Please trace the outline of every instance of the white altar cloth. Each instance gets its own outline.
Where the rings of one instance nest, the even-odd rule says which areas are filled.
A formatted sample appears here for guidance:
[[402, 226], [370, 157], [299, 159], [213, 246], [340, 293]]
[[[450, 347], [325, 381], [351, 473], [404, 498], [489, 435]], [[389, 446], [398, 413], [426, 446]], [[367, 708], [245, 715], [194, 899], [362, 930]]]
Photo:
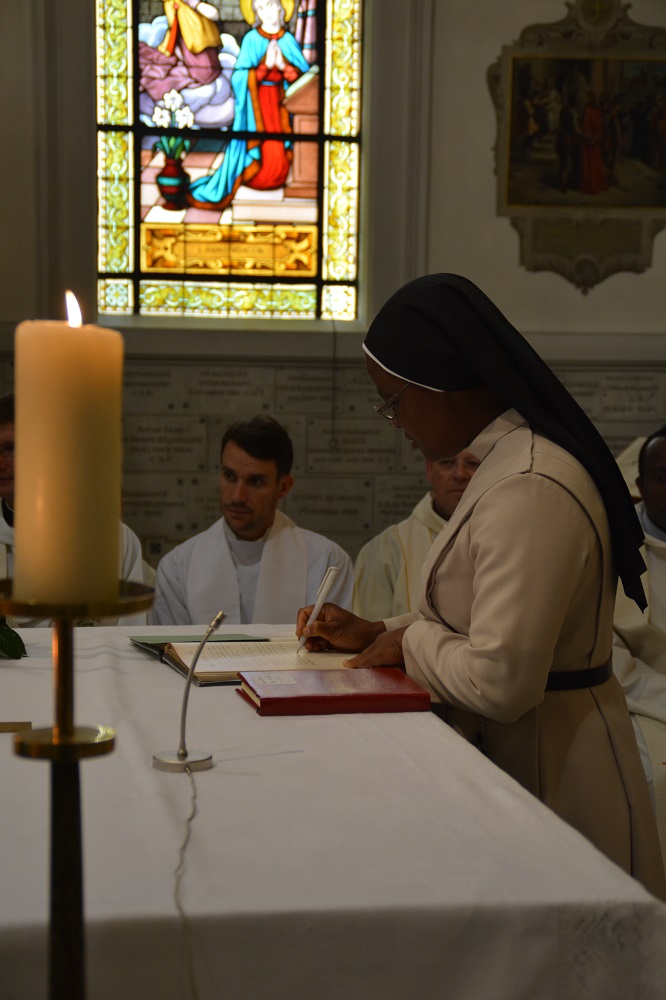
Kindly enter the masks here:
[[[160, 772], [151, 766], [153, 753], [177, 747], [183, 678], [132, 647], [126, 637], [137, 630], [119, 627], [76, 630], [76, 725], [110, 724], [119, 734], [113, 754], [81, 763], [88, 991], [97, 1000], [185, 1000], [191, 996], [187, 970], [189, 931], [197, 1000], [421, 1000], [497, 998], [501, 1000], [662, 1000], [666, 971], [666, 908], [430, 713], [261, 718], [228, 686], [191, 689], [187, 747], [213, 752], [214, 768], [194, 775], [197, 799], [181, 884], [182, 920], [173, 901], [174, 877], [193, 792], [187, 775]], [[39, 1000], [46, 995], [49, 852], [49, 763], [15, 757], [9, 735], [0, 736], [0, 996], [9, 1000]], [[29, 658], [0, 664], [0, 719], [30, 719], [35, 727], [54, 722], [49, 629], [24, 630]], [[267, 633], [259, 627], [243, 626], [243, 632]]]

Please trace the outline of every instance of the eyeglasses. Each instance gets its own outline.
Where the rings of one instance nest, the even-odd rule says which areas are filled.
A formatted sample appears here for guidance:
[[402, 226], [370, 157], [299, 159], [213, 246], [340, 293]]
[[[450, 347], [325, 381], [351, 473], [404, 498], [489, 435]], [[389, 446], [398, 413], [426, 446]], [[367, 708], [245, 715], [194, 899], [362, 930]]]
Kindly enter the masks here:
[[390, 421], [395, 420], [397, 413], [397, 408], [396, 404], [400, 396], [403, 392], [411, 383], [407, 380], [399, 389], [396, 393], [392, 395], [389, 399], [374, 405], [373, 410], [379, 415]]

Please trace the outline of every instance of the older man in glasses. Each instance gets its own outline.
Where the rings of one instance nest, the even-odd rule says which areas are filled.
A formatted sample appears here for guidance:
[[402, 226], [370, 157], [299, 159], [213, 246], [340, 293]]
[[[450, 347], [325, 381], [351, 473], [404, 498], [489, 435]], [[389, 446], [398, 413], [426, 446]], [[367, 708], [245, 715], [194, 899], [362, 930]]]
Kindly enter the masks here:
[[[426, 476], [431, 488], [418, 503], [408, 518], [387, 528], [363, 547], [356, 560], [353, 608], [354, 613], [365, 619], [376, 621], [418, 610], [420, 591], [420, 573], [432, 543], [451, 517], [470, 480], [480, 463], [476, 456], [466, 450], [451, 458], [435, 462], [426, 461]], [[389, 401], [376, 408], [386, 416], [395, 416]]]
[[[421, 570], [433, 542], [453, 514], [463, 493], [480, 462], [471, 452], [465, 450], [452, 458], [426, 462], [426, 477], [431, 488], [415, 507], [409, 517], [397, 524], [391, 525], [367, 543], [359, 552], [354, 569], [355, 577], [353, 607], [354, 613], [368, 620], [382, 620], [418, 610], [420, 591], [419, 583]], [[394, 394], [374, 405], [375, 412], [393, 424], [399, 421], [400, 400], [405, 391], [412, 383], [405, 381]]]

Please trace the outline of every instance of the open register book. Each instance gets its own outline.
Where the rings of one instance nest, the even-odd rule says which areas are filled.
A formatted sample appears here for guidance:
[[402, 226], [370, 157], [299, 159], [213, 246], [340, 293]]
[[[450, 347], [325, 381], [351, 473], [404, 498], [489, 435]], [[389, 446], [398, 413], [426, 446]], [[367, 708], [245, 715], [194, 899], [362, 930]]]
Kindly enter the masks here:
[[[210, 637], [199, 658], [193, 677], [193, 683], [200, 685], [235, 684], [240, 682], [239, 671], [276, 671], [341, 668], [344, 660], [352, 654], [347, 653], [323, 652], [312, 653], [304, 649], [299, 651], [297, 638], [276, 638], [270, 639], [241, 634], [218, 634]], [[130, 642], [165, 663], [186, 677], [202, 636], [130, 636]]]

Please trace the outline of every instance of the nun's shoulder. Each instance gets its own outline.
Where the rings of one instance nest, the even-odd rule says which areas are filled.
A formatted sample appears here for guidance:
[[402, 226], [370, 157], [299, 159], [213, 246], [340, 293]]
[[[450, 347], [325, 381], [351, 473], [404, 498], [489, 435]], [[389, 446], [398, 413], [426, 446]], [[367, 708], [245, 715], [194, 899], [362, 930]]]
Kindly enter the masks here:
[[[541, 476], [559, 484], [586, 506], [597, 494], [596, 487], [587, 470], [568, 450], [545, 437], [533, 431], [529, 425], [523, 424], [505, 435], [497, 441], [492, 453], [492, 468], [487, 469], [498, 480], [514, 475], [532, 475]], [[483, 462], [479, 471], [484, 468]]]
[[594, 481], [583, 465], [565, 448], [538, 434], [533, 434], [533, 457], [531, 471], [535, 474], [543, 476], [559, 484], [586, 506], [600, 498]]

